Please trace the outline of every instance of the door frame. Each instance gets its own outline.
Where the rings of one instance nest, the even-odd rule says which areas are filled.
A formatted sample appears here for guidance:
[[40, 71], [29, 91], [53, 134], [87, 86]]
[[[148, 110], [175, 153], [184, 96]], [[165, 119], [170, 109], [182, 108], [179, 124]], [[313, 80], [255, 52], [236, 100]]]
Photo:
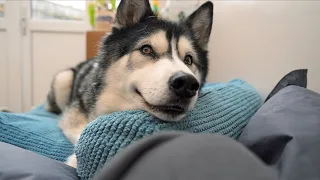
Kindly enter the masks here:
[[19, 23], [20, 16], [20, 12], [17, 8], [21, 5], [19, 1], [8, 1], [8, 0], [4, 2], [5, 4], [5, 10], [4, 17], [0, 21], [0, 27], [1, 31], [5, 31], [6, 35], [6, 39], [4, 41], [6, 44], [6, 57], [5, 62], [6, 60], [7, 74], [7, 82], [6, 86], [7, 92], [6, 97], [7, 95], [7, 108], [12, 111], [16, 112], [20, 112], [22, 109], [22, 80], [21, 51], [20, 21]]
[[[5, 21], [4, 17], [0, 17], [0, 32], [2, 33], [6, 33], [7, 29], [6, 25], [6, 21]], [[1, 102], [0, 109], [0, 110], [3, 109], [8, 109], [8, 100], [9, 102], [7, 94], [4, 95], [7, 96], [6, 100], [5, 102]], [[5, 53], [5, 59], [3, 59], [5, 68], [7, 69], [7, 58]], [[3, 88], [6, 88], [5, 93], [7, 93], [8, 89], [8, 84], [3, 84], [1, 85], [5, 87]], [[7, 81], [8, 78], [7, 74], [8, 70], [6, 70], [5, 77], [3, 78], [7, 80], [5, 82], [8, 83]], [[2, 40], [2, 44], [4, 42], [6, 42], [6, 40]]]

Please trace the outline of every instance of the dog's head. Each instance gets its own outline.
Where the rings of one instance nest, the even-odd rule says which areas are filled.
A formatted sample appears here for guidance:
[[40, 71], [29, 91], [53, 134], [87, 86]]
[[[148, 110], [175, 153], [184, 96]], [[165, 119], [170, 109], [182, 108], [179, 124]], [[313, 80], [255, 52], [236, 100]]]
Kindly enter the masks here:
[[193, 108], [198, 97], [199, 90], [204, 83], [207, 75], [208, 69], [207, 46], [211, 31], [213, 12], [213, 4], [210, 2], [205, 3], [187, 18], [185, 22], [175, 23], [160, 19], [155, 16], [152, 11], [148, 0], [122, 0], [118, 8], [114, 25], [112, 32], [104, 39], [100, 52], [100, 56], [107, 71], [107, 88], [112, 89], [113, 96], [117, 96], [111, 104], [119, 107], [120, 110], [133, 109], [140, 109], [145, 110], [157, 117], [163, 120], [170, 121], [176, 121], [181, 119], [185, 116], [187, 111]]

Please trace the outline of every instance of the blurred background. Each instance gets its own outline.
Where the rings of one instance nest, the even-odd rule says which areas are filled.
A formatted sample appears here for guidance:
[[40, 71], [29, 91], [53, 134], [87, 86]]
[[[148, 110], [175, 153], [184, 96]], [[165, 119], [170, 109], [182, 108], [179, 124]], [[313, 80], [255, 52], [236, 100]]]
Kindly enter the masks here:
[[[98, 47], [100, 38], [109, 31], [119, 0], [95, 0], [91, 1], [77, 0], [17, 0], [13, 1], [7, 0], [0, 0], [0, 109], [7, 109], [18, 112], [25, 111], [44, 102], [53, 75], [59, 70], [66, 68], [95, 55]], [[209, 46], [210, 68], [208, 82], [225, 82], [235, 78], [243, 79], [253, 85], [264, 98], [284, 75], [295, 69], [305, 68], [309, 69], [308, 80], [309, 89], [320, 92], [320, 25], [320, 1], [233, 1], [222, 0], [213, 2], [215, 5], [213, 29]], [[154, 11], [158, 13], [160, 17], [181, 21], [205, 1], [201, 0], [150, 0]]]

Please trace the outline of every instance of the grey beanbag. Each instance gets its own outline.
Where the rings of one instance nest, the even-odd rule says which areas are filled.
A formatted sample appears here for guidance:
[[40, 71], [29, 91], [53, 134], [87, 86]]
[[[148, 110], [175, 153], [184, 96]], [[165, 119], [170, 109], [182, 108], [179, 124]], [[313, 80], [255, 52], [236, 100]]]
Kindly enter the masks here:
[[281, 180], [316, 180], [320, 179], [320, 158], [319, 154], [320, 150], [320, 95], [314, 92], [301, 87], [293, 86], [288, 86], [280, 91], [264, 104], [251, 119], [238, 139], [266, 163], [276, 169], [279, 173]]
[[279, 92], [279, 91], [288, 86], [293, 85], [301, 87], [307, 88], [307, 74], [308, 70], [306, 69], [300, 69], [292, 71], [283, 77], [278, 83], [268, 96], [265, 101], [265, 102], [267, 101], [273, 96]]
[[6, 143], [0, 142], [0, 180], [78, 180], [77, 174], [75, 169], [61, 162], [50, 159], [32, 152], [23, 149]]

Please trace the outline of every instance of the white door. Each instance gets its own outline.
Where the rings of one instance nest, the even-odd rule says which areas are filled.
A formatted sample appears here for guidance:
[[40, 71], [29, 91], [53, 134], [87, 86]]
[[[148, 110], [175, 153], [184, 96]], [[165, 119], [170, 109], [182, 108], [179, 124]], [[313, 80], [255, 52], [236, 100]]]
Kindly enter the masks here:
[[32, 0], [8, 1], [0, 0], [0, 3], [5, 5], [4, 15], [0, 8], [0, 109], [5, 108], [17, 112], [25, 111], [44, 102], [49, 89], [52, 76], [58, 71], [71, 66], [85, 59], [85, 44], [86, 38], [85, 33], [89, 28], [86, 18], [86, 1], [82, 0], [63, 1], [57, 0]]

